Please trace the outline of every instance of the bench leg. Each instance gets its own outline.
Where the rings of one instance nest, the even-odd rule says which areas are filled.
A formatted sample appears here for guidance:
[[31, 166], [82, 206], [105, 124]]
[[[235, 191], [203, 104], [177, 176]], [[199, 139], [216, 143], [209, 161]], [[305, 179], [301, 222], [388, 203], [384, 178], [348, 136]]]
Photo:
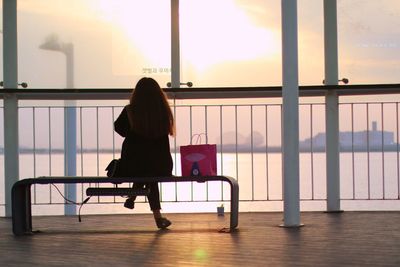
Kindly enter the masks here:
[[16, 236], [27, 234], [32, 234], [32, 226], [31, 203], [31, 191], [30, 189], [31, 185], [23, 185], [15, 184], [12, 189], [12, 220], [13, 232]]
[[239, 200], [239, 188], [238, 184], [231, 184], [231, 203], [230, 222], [230, 229], [231, 231], [235, 229], [238, 225], [238, 220]]

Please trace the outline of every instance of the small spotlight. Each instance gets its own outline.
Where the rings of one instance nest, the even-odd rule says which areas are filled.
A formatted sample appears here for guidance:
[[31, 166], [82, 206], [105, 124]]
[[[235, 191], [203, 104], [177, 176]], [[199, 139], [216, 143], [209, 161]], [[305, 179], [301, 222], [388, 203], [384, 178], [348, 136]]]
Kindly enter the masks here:
[[23, 88], [27, 88], [28, 86], [28, 84], [24, 82], [20, 84], [17, 85], [19, 85]]
[[[338, 80], [338, 82], [343, 82], [341, 83], [348, 84], [349, 83], [349, 79], [345, 78], [340, 79], [342, 80]], [[322, 83], [325, 84], [325, 80], [323, 80]]]

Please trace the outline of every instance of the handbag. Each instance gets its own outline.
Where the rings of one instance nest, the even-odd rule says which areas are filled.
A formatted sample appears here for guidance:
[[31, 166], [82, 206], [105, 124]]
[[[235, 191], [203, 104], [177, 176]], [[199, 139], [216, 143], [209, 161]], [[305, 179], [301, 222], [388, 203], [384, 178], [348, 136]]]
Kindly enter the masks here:
[[[190, 145], [180, 146], [181, 166], [182, 176], [210, 176], [217, 175], [216, 144], [192, 144]], [[200, 134], [198, 134], [197, 143], [201, 139]]]
[[120, 175], [120, 167], [121, 169], [120, 163], [120, 159], [112, 159], [106, 168], [105, 171], [107, 171], [107, 177], [111, 177], [109, 178], [115, 177], [119, 177]]

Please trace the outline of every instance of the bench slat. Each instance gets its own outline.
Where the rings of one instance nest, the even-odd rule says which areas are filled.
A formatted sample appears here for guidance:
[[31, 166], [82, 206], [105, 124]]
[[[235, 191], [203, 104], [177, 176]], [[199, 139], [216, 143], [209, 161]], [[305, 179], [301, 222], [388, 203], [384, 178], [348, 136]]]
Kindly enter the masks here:
[[139, 196], [146, 196], [150, 193], [150, 189], [135, 189], [126, 187], [124, 188], [113, 188], [97, 187], [93, 187], [91, 188], [87, 188], [86, 191], [87, 196]]

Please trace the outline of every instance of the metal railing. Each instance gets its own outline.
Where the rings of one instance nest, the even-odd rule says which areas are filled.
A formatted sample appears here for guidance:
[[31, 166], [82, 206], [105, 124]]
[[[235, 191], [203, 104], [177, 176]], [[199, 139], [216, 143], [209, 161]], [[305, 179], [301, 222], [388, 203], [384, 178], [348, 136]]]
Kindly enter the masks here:
[[[271, 207], [268, 203], [281, 203], [283, 196], [282, 191], [281, 114], [282, 106], [280, 102], [278, 88], [248, 90], [245, 98], [246, 90], [231, 88], [225, 90], [193, 89], [180, 92], [175, 89], [168, 91], [177, 126], [177, 136], [170, 139], [175, 175], [180, 175], [179, 145], [189, 144], [194, 133], [206, 133], [208, 143], [216, 143], [218, 148], [218, 174], [236, 177], [240, 186], [240, 202], [250, 210], [249, 204], [255, 204], [260, 211], [260, 204], [269, 209], [280, 209], [280, 205]], [[20, 178], [57, 175], [63, 175], [64, 167], [63, 140], [64, 136], [63, 123], [64, 109], [75, 108], [77, 112], [77, 175], [88, 176], [105, 176], [104, 168], [111, 159], [119, 156], [122, 140], [113, 130], [113, 122], [122, 110], [122, 105], [78, 105], [71, 107], [35, 104], [19, 106], [20, 172]], [[340, 158], [341, 200], [400, 200], [399, 155], [399, 102], [368, 101], [352, 103], [344, 102], [339, 104], [341, 149]], [[300, 198], [303, 202], [324, 202], [326, 198], [326, 161], [324, 137], [325, 123], [321, 114], [326, 113], [323, 98], [300, 104]], [[164, 203], [223, 203], [229, 200], [228, 188], [220, 182], [209, 182], [205, 184], [188, 183], [161, 186], [161, 198]], [[61, 96], [47, 90], [21, 92], [20, 99], [127, 99], [128, 90], [105, 91], [94, 96], [92, 92], [69, 92], [63, 89]], [[34, 186], [31, 202], [37, 206], [43, 205], [64, 204], [64, 200], [53, 186]], [[355, 94], [369, 94], [375, 92], [370, 86], [345, 89], [341, 86], [337, 92], [347, 96], [351, 91]], [[324, 96], [325, 86], [301, 89], [304, 101], [309, 96]], [[117, 197], [97, 197], [94, 203], [120, 203], [124, 199]], [[85, 190], [89, 185], [77, 186], [78, 202], [86, 197]], [[382, 89], [382, 94], [397, 92], [398, 86]], [[219, 98], [224, 99], [225, 104], [208, 102]], [[207, 99], [207, 101], [198, 100], [193, 103], [192, 99]], [[272, 101], [265, 97], [275, 97]], [[139, 202], [147, 201], [143, 197]], [[1, 200], [4, 206], [4, 196]]]
[[[347, 141], [351, 144], [345, 148], [341, 155], [342, 159], [341, 169], [342, 173], [342, 180], [347, 182], [342, 188], [342, 199], [347, 200], [397, 200], [400, 198], [399, 145], [399, 102], [374, 102], [372, 103], [351, 103], [341, 104], [341, 111], [343, 115], [349, 118], [347, 126], [350, 130], [347, 135]], [[364, 127], [363, 131], [355, 131], [356, 123], [360, 127]]]

